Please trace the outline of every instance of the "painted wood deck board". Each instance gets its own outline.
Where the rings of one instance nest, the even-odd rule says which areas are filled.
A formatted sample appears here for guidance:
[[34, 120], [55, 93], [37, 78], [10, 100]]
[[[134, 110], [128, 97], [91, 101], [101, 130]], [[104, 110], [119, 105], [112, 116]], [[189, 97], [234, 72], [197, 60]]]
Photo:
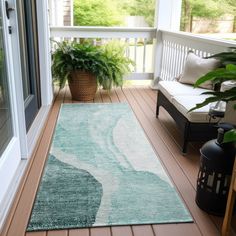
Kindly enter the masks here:
[[153, 229], [156, 235], [161, 236], [174, 236], [172, 235], [179, 236], [187, 235], [196, 236], [200, 236], [202, 235], [196, 225], [188, 224], [171, 224], [167, 225], [153, 225]]
[[138, 226], [132, 226], [132, 230], [134, 235], [137, 236], [155, 236], [151, 225], [140, 225]]
[[111, 228], [112, 232], [112, 236], [132, 236], [133, 234], [132, 235], [132, 230], [130, 226], [115, 226], [117, 227], [113, 227]]
[[56, 230], [52, 231], [48, 231], [47, 233], [47, 236], [68, 236], [68, 230]]
[[91, 228], [90, 231], [90, 236], [111, 236], [111, 231], [110, 227], [102, 227], [100, 228]]
[[45, 231], [41, 232], [28, 232], [24, 235], [27, 236], [47, 236], [47, 232]]
[[177, 190], [190, 211], [194, 219], [194, 223], [182, 224], [149, 225], [131, 226], [107, 227], [83, 229], [75, 229], [55, 231], [45, 231], [30, 233], [25, 232], [32, 206], [48, 151], [57, 116], [61, 103], [67, 103], [76, 102], [71, 100], [71, 95], [68, 87], [61, 91], [55, 101], [34, 157], [32, 165], [28, 172], [26, 180], [20, 188], [21, 194], [16, 198], [15, 207], [9, 215], [8, 221], [1, 236], [51, 236], [55, 235], [62, 236], [137, 236], [148, 236], [189, 235], [193, 236], [204, 235], [209, 235], [216, 236], [221, 234], [219, 230], [222, 219], [210, 216], [199, 209], [195, 203], [195, 185], [199, 164], [199, 157], [197, 145], [191, 146], [187, 155], [183, 157], [180, 150], [181, 140], [178, 130], [172, 118], [162, 109], [160, 109], [160, 116], [157, 120], [155, 116], [156, 92], [146, 88], [126, 88], [122, 89], [118, 88], [109, 92], [102, 90], [98, 91], [93, 102], [99, 103], [101, 102], [105, 103], [128, 102], [145, 132], [148, 138], [164, 167], [175, 185]]
[[89, 229], [72, 229], [74, 230], [69, 230], [69, 236], [89, 236]]

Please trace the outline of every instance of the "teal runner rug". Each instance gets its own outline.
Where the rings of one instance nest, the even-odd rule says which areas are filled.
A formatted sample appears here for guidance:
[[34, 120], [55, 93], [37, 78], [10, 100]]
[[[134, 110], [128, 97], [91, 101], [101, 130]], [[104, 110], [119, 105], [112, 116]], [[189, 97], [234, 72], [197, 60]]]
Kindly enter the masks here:
[[38, 191], [28, 226], [28, 231], [102, 226], [121, 225], [192, 222], [192, 219], [160, 163], [146, 137], [135, 116], [127, 104], [118, 103], [116, 104], [66, 104], [62, 105], [56, 127], [51, 148], [42, 179]]

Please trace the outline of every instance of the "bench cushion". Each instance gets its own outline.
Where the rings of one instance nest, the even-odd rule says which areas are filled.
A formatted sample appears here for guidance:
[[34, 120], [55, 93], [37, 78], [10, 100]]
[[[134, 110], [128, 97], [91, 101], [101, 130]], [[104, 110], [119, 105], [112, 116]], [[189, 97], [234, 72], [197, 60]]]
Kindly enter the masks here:
[[202, 92], [211, 91], [206, 89], [200, 88], [195, 88], [191, 85], [183, 84], [177, 81], [160, 81], [158, 85], [159, 87], [159, 88], [169, 101], [171, 101], [173, 96], [187, 95], [194, 96], [199, 96]]
[[[194, 85], [197, 80], [204, 75], [211, 71], [215, 69], [220, 65], [219, 60], [217, 60], [213, 58], [207, 58], [209, 59], [199, 57], [192, 52], [189, 52], [188, 56], [187, 57], [184, 69], [181, 77], [180, 78], [179, 82]], [[213, 85], [211, 81], [208, 81], [204, 83], [199, 86], [206, 89], [213, 89]]]
[[[210, 118], [208, 114], [209, 110], [209, 104], [201, 108], [188, 113], [188, 112], [191, 108], [195, 107], [196, 104], [199, 103], [203, 102], [208, 96], [206, 95], [201, 95], [199, 96], [176, 96], [172, 98], [172, 103], [178, 110], [181, 113], [191, 122], [200, 123], [205, 123], [209, 122], [209, 118]], [[215, 123], [216, 121], [217, 120], [211, 119], [211, 122]]]

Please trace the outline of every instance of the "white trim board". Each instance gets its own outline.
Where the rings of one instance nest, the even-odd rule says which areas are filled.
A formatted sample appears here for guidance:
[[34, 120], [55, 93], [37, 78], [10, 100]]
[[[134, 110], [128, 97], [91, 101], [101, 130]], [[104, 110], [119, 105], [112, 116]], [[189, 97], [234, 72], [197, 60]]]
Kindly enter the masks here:
[[53, 99], [52, 79], [51, 70], [51, 56], [50, 35], [49, 23], [48, 6], [48, 2], [45, 0], [37, 0], [37, 14], [38, 36], [39, 58], [40, 70], [40, 74], [41, 94], [42, 106], [51, 104]]
[[14, 201], [14, 198], [18, 190], [19, 185], [24, 174], [27, 166], [28, 161], [26, 160], [21, 160], [21, 161], [13, 178], [12, 179], [11, 183], [8, 188], [7, 191], [7, 193], [2, 201], [0, 205], [0, 234], [2, 230], [8, 214], [11, 208]]
[[30, 158], [36, 145], [41, 132], [47, 119], [51, 106], [42, 106], [33, 123], [30, 128], [30, 129], [27, 134], [28, 154]]
[[[13, 203], [21, 181], [25, 173], [28, 164], [31, 158], [27, 158], [29, 159], [21, 160], [18, 166], [17, 167], [14, 177], [13, 177], [9, 186], [3, 199], [0, 203], [0, 233], [1, 231], [4, 223]], [[31, 127], [29, 132], [27, 136], [29, 142], [29, 139], [31, 142], [29, 152], [32, 155], [35, 148], [41, 132], [47, 120], [48, 115], [51, 107], [49, 106], [45, 106], [40, 109], [40, 110]], [[28, 137], [29, 135], [32, 137]]]

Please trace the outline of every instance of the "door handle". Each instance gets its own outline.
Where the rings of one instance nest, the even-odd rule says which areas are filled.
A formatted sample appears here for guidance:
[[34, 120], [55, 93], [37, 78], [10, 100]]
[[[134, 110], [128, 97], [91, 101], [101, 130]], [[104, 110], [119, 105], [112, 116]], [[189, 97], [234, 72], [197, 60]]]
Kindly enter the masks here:
[[13, 8], [9, 7], [9, 5], [7, 1], [5, 1], [5, 5], [6, 15], [9, 20], [10, 16], [10, 12], [16, 10]]

